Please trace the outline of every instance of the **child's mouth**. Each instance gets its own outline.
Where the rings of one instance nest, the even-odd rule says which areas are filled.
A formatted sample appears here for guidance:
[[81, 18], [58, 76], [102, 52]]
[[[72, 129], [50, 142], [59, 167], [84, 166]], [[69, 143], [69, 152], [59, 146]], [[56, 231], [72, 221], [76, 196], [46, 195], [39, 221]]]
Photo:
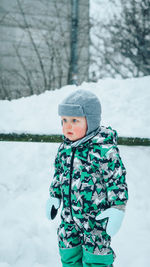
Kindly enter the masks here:
[[69, 135], [70, 135], [74, 134], [71, 132], [66, 133]]

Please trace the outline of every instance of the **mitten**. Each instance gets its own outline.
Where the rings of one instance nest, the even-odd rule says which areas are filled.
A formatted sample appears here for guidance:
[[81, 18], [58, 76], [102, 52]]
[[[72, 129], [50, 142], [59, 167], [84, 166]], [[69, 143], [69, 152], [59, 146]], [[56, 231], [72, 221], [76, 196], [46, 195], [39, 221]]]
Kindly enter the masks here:
[[116, 208], [108, 208], [108, 209], [104, 211], [99, 215], [96, 216], [96, 220], [100, 220], [108, 218], [108, 224], [107, 222], [106, 232], [109, 234], [107, 235], [113, 236], [118, 232], [121, 226], [124, 216], [124, 214], [125, 214], [123, 210], [120, 210]]
[[60, 206], [61, 202], [59, 198], [50, 197], [47, 201], [46, 206], [46, 215], [49, 220], [52, 220], [56, 217], [58, 209]]

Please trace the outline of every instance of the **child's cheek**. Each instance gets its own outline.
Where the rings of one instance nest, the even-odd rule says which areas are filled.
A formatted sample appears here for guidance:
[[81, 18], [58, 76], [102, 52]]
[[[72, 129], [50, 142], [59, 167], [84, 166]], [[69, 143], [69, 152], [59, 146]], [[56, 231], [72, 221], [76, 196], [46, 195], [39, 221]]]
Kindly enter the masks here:
[[84, 128], [80, 127], [77, 127], [77, 125], [74, 129], [74, 133], [78, 136], [80, 136], [85, 135], [85, 131], [86, 132]]

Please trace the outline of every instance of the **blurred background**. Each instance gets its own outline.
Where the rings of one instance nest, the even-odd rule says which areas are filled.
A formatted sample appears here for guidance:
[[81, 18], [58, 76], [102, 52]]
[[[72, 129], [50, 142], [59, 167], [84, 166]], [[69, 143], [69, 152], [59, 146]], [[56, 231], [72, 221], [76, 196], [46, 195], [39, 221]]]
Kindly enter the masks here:
[[150, 74], [150, 0], [101, 0], [34, 0], [0, 0], [0, 99], [14, 99], [35, 94], [39, 94], [47, 90], [53, 90], [68, 84], [80, 84], [84, 81], [91, 81], [95, 82], [99, 79], [107, 77], [118, 78], [138, 77], [145, 76]]

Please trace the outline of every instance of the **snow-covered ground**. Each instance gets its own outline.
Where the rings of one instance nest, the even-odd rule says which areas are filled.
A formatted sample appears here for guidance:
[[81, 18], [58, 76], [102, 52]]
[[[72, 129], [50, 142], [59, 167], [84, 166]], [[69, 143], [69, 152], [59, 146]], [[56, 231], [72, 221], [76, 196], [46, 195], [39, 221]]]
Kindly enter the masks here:
[[[53, 174], [53, 164], [57, 149], [59, 144], [40, 143], [6, 142], [0, 142], [0, 267], [61, 267], [57, 244], [57, 228], [60, 220], [59, 213], [55, 221], [50, 222], [46, 219], [45, 212], [45, 204], [48, 197], [48, 190]], [[127, 182], [129, 186], [129, 200], [127, 208], [126, 215], [123, 225], [119, 233], [112, 239], [112, 246], [118, 256], [115, 262], [115, 267], [133, 267], [150, 266], [150, 258], [149, 254], [150, 248], [150, 196], [149, 192], [150, 184], [150, 170], [149, 166], [150, 152], [150, 147], [134, 147], [120, 146], [121, 154], [127, 170]], [[150, 98], [150, 92], [149, 88], [150, 80], [150, 76], [144, 78], [121, 80], [107, 79], [101, 80], [97, 83], [83, 83], [81, 88], [93, 91], [101, 100], [103, 113], [102, 120], [103, 125], [110, 125], [118, 131], [119, 135], [126, 136], [150, 137], [150, 114], [149, 110]], [[0, 101], [0, 132], [6, 133], [11, 132], [23, 133], [21, 132], [53, 134], [61, 133], [60, 120], [57, 115], [57, 106], [61, 99], [77, 88], [73, 86], [67, 86], [58, 90], [50, 92], [48, 91], [38, 96], [33, 96], [11, 101]]]
[[39, 96], [35, 95], [17, 100], [9, 101], [0, 101], [0, 114], [3, 114], [0, 118], [0, 132], [3, 133], [15, 132], [20, 133], [24, 132], [44, 134], [56, 134], [61, 133], [61, 126], [59, 117], [57, 115], [57, 105], [62, 99], [74, 90], [81, 88], [89, 90], [95, 93], [100, 99], [102, 106], [102, 125], [110, 125], [117, 130], [120, 136], [143, 137], [150, 137], [150, 114], [149, 110], [150, 102], [150, 92], [149, 88], [150, 82], [150, 76], [140, 78], [135, 78], [123, 80], [121, 79], [103, 79], [96, 83], [83, 83], [80, 87], [70, 86], [66, 86], [60, 89], [62, 90], [47, 91]]
[[[61, 267], [57, 244], [57, 237], [56, 233], [59, 222], [59, 214], [54, 221], [50, 222], [46, 219], [45, 212], [45, 205], [48, 195], [48, 190], [53, 174], [53, 161], [59, 144], [22, 143], [8, 142], [0, 142], [0, 171], [1, 169], [0, 179], [0, 267]], [[150, 155], [150, 147], [134, 147], [120, 146], [121, 154], [127, 169], [127, 180], [129, 187], [129, 194], [130, 198], [128, 204], [125, 218], [121, 230], [112, 240], [112, 246], [117, 255], [115, 263], [115, 267], [133, 267], [150, 266], [150, 258], [149, 254], [150, 248], [150, 197], [149, 193], [150, 183], [149, 179], [150, 175], [149, 161]]]

